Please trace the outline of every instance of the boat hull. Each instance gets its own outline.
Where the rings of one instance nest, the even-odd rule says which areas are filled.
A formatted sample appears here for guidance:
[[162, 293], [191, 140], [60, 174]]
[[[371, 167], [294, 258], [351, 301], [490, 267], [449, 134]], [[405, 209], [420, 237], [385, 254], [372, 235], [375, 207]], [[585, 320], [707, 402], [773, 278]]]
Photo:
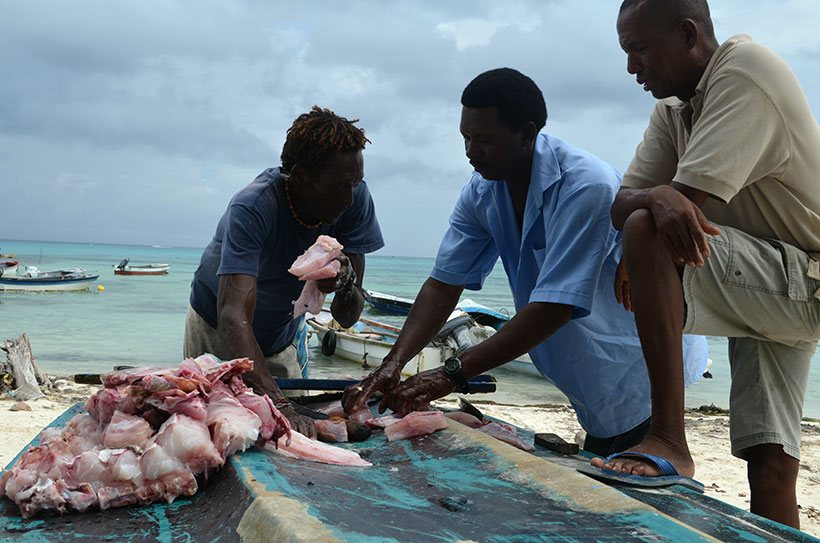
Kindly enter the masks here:
[[[393, 346], [391, 342], [376, 339], [369, 334], [353, 333], [342, 330], [334, 330], [312, 319], [308, 319], [307, 324], [316, 332], [320, 345], [330, 330], [336, 337], [334, 354], [343, 359], [360, 364], [364, 368], [374, 368], [380, 365], [385, 356], [389, 353]], [[407, 363], [402, 371], [403, 375], [412, 375], [430, 369], [441, 366], [448, 357], [455, 355], [455, 350], [448, 346], [438, 346], [429, 345]], [[373, 336], [380, 335], [374, 332]]]
[[23, 278], [4, 278], [0, 277], [0, 291], [29, 291], [34, 292], [57, 291], [79, 291], [88, 290], [93, 283], [98, 279], [99, 275], [93, 275], [75, 279], [51, 279]]
[[115, 269], [114, 272], [115, 275], [165, 275], [169, 273], [167, 269], [158, 270], [138, 269], [123, 270]]
[[114, 268], [114, 275], [163, 275], [168, 274], [170, 264], [160, 263], [151, 264], [138, 266], [127, 265], [123, 267], [119, 266]]
[[397, 297], [373, 291], [367, 290], [365, 293], [365, 298], [372, 308], [380, 312], [387, 314], [401, 316], [407, 316], [412, 308], [413, 302], [412, 300]]

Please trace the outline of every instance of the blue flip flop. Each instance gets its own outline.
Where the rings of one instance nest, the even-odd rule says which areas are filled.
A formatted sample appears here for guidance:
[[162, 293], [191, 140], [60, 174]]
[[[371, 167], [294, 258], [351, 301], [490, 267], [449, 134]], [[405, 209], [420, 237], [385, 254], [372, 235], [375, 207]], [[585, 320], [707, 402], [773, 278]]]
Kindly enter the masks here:
[[680, 475], [673, 465], [666, 458], [636, 451], [624, 451], [610, 455], [606, 458], [606, 462], [619, 458], [636, 458], [648, 461], [659, 469], [663, 475], [657, 476], [643, 476], [631, 474], [626, 474], [596, 467], [587, 464], [576, 468], [579, 472], [602, 481], [633, 486], [653, 488], [680, 485], [702, 493], [704, 492], [704, 485], [694, 479]]

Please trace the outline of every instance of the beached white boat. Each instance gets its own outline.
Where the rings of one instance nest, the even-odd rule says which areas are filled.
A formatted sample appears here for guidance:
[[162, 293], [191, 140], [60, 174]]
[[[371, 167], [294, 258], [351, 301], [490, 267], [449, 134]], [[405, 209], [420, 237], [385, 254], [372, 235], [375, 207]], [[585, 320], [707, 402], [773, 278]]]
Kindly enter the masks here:
[[78, 268], [41, 272], [35, 267], [28, 267], [26, 273], [22, 275], [6, 276], [0, 276], [0, 290], [7, 291], [79, 291], [86, 290], [98, 279], [99, 275], [89, 275], [82, 269]]
[[[364, 367], [376, 368], [392, 348], [401, 330], [397, 327], [364, 318], [361, 318], [351, 329], [341, 329], [329, 313], [324, 311], [320, 315], [312, 316], [305, 321], [317, 335], [323, 354], [332, 355], [360, 364]], [[403, 374], [410, 375], [442, 365], [445, 360], [456, 353], [457, 345], [442, 341], [434, 341], [429, 344], [404, 367]]]
[[154, 263], [133, 265], [129, 263], [129, 259], [123, 259], [114, 269], [114, 274], [119, 275], [162, 275], [167, 274], [171, 264], [165, 263]]
[[[401, 330], [399, 327], [365, 318], [361, 318], [354, 326], [348, 329], [341, 329], [326, 309], [319, 315], [309, 317], [306, 322], [317, 335], [323, 354], [332, 355], [360, 364], [364, 367], [377, 367], [392, 348]], [[486, 339], [496, 332], [489, 326], [477, 325], [470, 315], [457, 308], [450, 317], [440, 333], [417, 355], [404, 368], [402, 374], [410, 375], [440, 366], [447, 359], [463, 349]], [[541, 378], [528, 356], [504, 364], [505, 369]]]

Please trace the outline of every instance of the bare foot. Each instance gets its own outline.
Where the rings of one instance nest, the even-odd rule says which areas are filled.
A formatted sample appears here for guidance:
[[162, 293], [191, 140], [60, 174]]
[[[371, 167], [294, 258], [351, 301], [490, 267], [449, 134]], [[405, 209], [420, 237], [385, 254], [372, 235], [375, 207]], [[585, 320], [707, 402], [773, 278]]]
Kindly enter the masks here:
[[[624, 452], [641, 452], [661, 457], [667, 460], [673, 465], [680, 475], [691, 478], [694, 476], [695, 466], [685, 441], [675, 442], [656, 436], [649, 433], [641, 443]], [[609, 462], [602, 458], [593, 458], [590, 462], [592, 466], [620, 473], [651, 477], [664, 475], [652, 462], [635, 457], [628, 457], [615, 458]]]

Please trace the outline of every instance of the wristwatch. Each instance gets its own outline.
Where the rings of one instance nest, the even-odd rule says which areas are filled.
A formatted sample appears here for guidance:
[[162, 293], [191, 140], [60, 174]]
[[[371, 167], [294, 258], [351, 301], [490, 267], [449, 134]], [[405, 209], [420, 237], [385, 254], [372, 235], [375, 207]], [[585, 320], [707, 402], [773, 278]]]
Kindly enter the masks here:
[[470, 393], [470, 385], [464, 374], [462, 364], [460, 359], [456, 357], [451, 357], [445, 360], [443, 367], [444, 372], [450, 381], [454, 383], [456, 391], [463, 393]]

